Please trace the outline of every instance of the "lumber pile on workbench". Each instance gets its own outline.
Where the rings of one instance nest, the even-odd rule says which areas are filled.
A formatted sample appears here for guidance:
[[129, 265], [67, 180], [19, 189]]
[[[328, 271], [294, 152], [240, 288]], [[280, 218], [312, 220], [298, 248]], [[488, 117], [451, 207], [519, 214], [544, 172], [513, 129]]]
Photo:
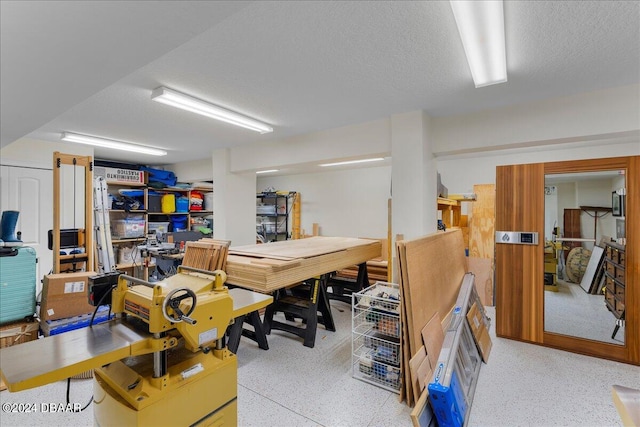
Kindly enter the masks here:
[[455, 229], [450, 231], [440, 232], [413, 240], [397, 242], [397, 254], [399, 262], [399, 273], [402, 296], [402, 360], [401, 369], [403, 377], [403, 386], [400, 397], [406, 399], [408, 405], [412, 406], [419, 396], [415, 396], [410, 373], [410, 360], [425, 344], [422, 333], [429, 321], [435, 317], [442, 319], [441, 326], [448, 324], [462, 281], [467, 269], [463, 236], [461, 230]]
[[262, 292], [270, 292], [302, 281], [317, 276], [364, 262], [372, 258], [380, 256], [381, 246], [379, 241], [366, 239], [318, 236], [305, 239], [281, 241], [257, 245], [240, 246], [230, 248], [227, 263], [227, 282], [231, 284]]

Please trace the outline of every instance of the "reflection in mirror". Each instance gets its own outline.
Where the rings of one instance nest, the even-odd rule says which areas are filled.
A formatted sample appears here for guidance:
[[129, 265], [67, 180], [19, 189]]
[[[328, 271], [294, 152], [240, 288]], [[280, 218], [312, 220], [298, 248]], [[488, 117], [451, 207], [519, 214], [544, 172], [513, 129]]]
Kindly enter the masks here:
[[624, 203], [625, 189], [625, 171], [614, 171], [545, 175], [545, 196], [544, 331], [615, 344], [624, 345], [625, 339], [624, 317], [625, 245]]

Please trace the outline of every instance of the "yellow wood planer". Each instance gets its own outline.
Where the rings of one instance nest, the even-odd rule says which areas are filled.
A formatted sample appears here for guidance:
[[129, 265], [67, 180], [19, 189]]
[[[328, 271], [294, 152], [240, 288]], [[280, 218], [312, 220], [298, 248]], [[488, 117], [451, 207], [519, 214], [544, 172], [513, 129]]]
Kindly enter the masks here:
[[40, 386], [67, 378], [94, 369], [94, 415], [96, 424], [101, 426], [118, 425], [237, 425], [237, 359], [225, 346], [225, 332], [234, 316], [233, 301], [224, 285], [226, 274], [222, 271], [209, 272], [181, 266], [177, 274], [157, 283], [151, 283], [122, 274], [112, 294], [112, 308], [117, 317], [109, 322], [29, 342], [0, 350], [0, 370], [9, 390], [13, 392]]

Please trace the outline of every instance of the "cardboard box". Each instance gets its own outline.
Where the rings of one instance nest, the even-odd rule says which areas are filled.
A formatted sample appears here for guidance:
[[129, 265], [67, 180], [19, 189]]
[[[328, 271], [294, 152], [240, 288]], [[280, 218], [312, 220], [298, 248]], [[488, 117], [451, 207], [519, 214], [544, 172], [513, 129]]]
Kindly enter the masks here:
[[0, 348], [8, 347], [37, 339], [38, 337], [39, 324], [35, 321], [32, 322], [20, 321], [5, 324], [0, 327]]
[[95, 308], [88, 303], [88, 277], [96, 275], [96, 272], [78, 272], [74, 273], [64, 273], [47, 275], [44, 279], [40, 312], [40, 318], [43, 323], [49, 320], [54, 320], [87, 314], [93, 312]]
[[492, 344], [486, 325], [483, 318], [483, 314], [482, 310], [478, 309], [477, 303], [474, 303], [469, 310], [467, 314], [467, 319], [477, 346], [481, 354], [483, 361], [487, 364]]
[[[25, 321], [16, 321], [0, 326], [0, 348], [10, 347], [11, 346], [38, 339], [39, 323], [36, 321], [29, 322]], [[6, 386], [3, 380], [0, 377], [0, 391], [6, 390]]]

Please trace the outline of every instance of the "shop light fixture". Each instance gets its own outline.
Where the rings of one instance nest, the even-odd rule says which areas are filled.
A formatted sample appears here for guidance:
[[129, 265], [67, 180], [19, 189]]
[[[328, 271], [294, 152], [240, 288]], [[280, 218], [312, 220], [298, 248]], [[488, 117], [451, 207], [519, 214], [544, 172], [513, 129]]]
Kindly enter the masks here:
[[266, 170], [256, 171], [256, 174], [271, 173], [280, 171], [277, 169], [269, 169], [271, 170]]
[[160, 149], [134, 144], [127, 142], [91, 136], [73, 133], [71, 132], [63, 132], [60, 138], [64, 141], [90, 145], [100, 147], [139, 153], [160, 156], [168, 155], [166, 151]]
[[333, 163], [321, 164], [318, 166], [325, 167], [353, 164], [381, 161], [385, 159], [383, 158], [370, 158], [368, 159], [364, 159], [348, 161], [339, 162]]
[[449, 0], [461, 38], [467, 59], [476, 88], [506, 82], [507, 78], [505, 36], [503, 0]]
[[267, 124], [224, 108], [165, 87], [159, 87], [152, 91], [151, 99], [158, 102], [188, 111], [245, 128], [256, 131], [262, 134], [272, 132], [273, 128]]

